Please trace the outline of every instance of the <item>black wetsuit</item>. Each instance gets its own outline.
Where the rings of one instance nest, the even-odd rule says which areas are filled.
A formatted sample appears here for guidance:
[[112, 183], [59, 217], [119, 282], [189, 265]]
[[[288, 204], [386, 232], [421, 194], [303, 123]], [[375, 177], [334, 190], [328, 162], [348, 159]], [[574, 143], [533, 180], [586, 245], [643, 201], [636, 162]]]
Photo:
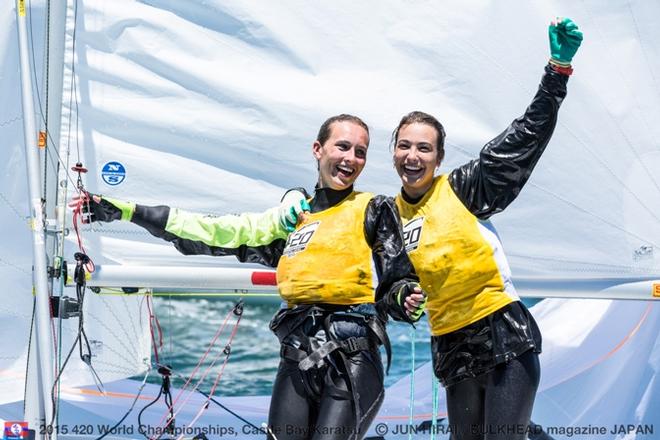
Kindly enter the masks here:
[[[392, 199], [377, 195], [370, 201], [364, 214], [364, 235], [353, 239], [367, 241], [371, 249], [379, 281], [376, 290], [376, 304], [363, 304], [347, 306], [326, 304], [302, 305], [280, 311], [270, 324], [280, 341], [282, 357], [273, 389], [269, 418], [269, 425], [278, 440], [309, 439], [343, 439], [362, 438], [376, 414], [384, 398], [383, 367], [378, 348], [381, 344], [389, 345], [385, 331], [386, 312], [398, 320], [408, 320], [395, 299], [395, 294], [403, 283], [417, 280], [404, 248], [396, 210]], [[318, 188], [311, 203], [311, 213], [323, 211], [339, 204], [353, 191], [349, 189], [342, 191]], [[301, 361], [315, 351], [321, 354], [331, 341], [349, 342], [362, 346], [335, 350], [327, 356], [318, 368], [304, 366]]]
[[[329, 439], [358, 439], [363, 437], [381, 405], [384, 395], [383, 379], [384, 375], [379, 346], [385, 345], [389, 360], [389, 344], [385, 330], [388, 315], [397, 320], [411, 322], [396, 299], [397, 292], [408, 283], [419, 281], [405, 251], [398, 213], [392, 197], [375, 196], [370, 199], [364, 212], [359, 235], [347, 239], [365, 242], [371, 250], [372, 261], [361, 262], [367, 274], [373, 266], [378, 282], [368, 302], [360, 304], [327, 304], [321, 303], [290, 305], [280, 310], [271, 321], [271, 327], [281, 343], [281, 359], [273, 389], [268, 425], [278, 440]], [[185, 254], [234, 255], [241, 261], [254, 262], [276, 267], [285, 250], [286, 240], [277, 237], [271, 243], [255, 246], [221, 247], [177, 235], [167, 228], [170, 208], [165, 206], [151, 207], [137, 205], [131, 221], [145, 227], [150, 233], [173, 243], [179, 251]], [[352, 187], [342, 191], [318, 188], [310, 203], [312, 214], [332, 208], [342, 209], [341, 204], [355, 194]], [[343, 231], [340, 224], [336, 231]], [[342, 235], [338, 240], [347, 240]]]

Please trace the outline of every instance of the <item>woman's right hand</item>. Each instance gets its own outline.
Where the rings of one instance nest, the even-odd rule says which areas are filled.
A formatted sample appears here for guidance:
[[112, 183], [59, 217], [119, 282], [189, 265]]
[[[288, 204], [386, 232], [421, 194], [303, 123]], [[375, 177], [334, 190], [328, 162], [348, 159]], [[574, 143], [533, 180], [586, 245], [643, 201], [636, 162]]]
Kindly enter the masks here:
[[89, 193], [83, 193], [72, 198], [68, 206], [74, 210], [79, 210], [82, 215], [82, 223], [90, 223], [98, 221], [105, 222], [110, 222], [116, 220], [121, 220], [130, 221], [135, 209], [135, 204], [130, 202], [126, 202]]
[[402, 287], [397, 295], [397, 299], [402, 308], [405, 309], [407, 315], [413, 323], [420, 319], [424, 312], [427, 300], [427, 296], [419, 284], [411, 282]]

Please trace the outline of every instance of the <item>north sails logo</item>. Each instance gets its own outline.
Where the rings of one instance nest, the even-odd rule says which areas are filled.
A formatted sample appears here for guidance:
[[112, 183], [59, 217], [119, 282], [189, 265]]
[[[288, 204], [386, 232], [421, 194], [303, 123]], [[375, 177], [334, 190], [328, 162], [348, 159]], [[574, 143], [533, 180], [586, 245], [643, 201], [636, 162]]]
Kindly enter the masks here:
[[406, 252], [410, 252], [418, 248], [421, 236], [424, 217], [419, 217], [412, 220], [406, 224], [403, 228], [404, 241], [405, 245]]
[[104, 182], [109, 185], [114, 186], [121, 184], [125, 180], [126, 176], [126, 169], [121, 163], [113, 161], [114, 162], [109, 162], [104, 165], [101, 171], [101, 175]]
[[313, 235], [320, 224], [318, 221], [307, 225], [289, 235], [287, 242], [283, 251], [283, 255], [290, 257], [305, 250]]

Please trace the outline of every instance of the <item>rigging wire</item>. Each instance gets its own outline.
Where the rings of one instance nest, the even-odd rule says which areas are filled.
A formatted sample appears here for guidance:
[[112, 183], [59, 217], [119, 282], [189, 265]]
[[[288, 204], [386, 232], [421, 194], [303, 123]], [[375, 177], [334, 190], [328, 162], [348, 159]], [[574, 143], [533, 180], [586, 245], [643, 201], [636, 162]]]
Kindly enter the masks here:
[[[61, 317], [58, 321], [57, 345], [55, 353], [60, 354], [62, 351], [62, 343], [63, 339], [62, 332], [62, 321]], [[63, 292], [65, 281], [65, 277], [67, 276], [64, 264], [60, 264], [60, 291], [61, 295]], [[61, 357], [59, 355], [57, 358], [57, 363], [55, 363], [55, 371], [56, 377], [62, 369], [61, 361]], [[58, 383], [57, 388], [57, 394], [58, 398], [57, 400], [59, 409], [60, 383]], [[56, 422], [59, 427], [59, 411], [60, 410], [56, 410]]]
[[[108, 434], [112, 434], [115, 429], [128, 417], [133, 410], [143, 391], [146, 385], [146, 382], [151, 371], [151, 366], [147, 362], [147, 369], [143, 379], [136, 395], [135, 396], [131, 405], [124, 415], [120, 418], [118, 422], [109, 429], [103, 434], [94, 440], [101, 440], [107, 436]], [[138, 415], [138, 430], [141, 434], [142, 427], [141, 420], [141, 415], [147, 407], [152, 405], [155, 401], [145, 407], [141, 410]], [[147, 300], [149, 297], [147, 295]], [[161, 390], [162, 393], [162, 387]]]
[[[72, 32], [72, 50], [71, 73], [71, 80], [69, 100], [69, 112], [72, 112], [73, 101], [75, 101], [76, 115], [76, 129], [78, 129], [79, 110], [78, 103], [76, 75], [75, 74], [75, 67], [76, 65], [75, 60], [76, 38], [77, 29], [78, 7], [78, 0], [74, 0], [74, 24]], [[68, 118], [67, 150], [70, 151], [71, 131], [71, 117]], [[78, 131], [76, 130], [76, 137], [77, 157], [80, 163], [80, 151], [78, 141]], [[76, 99], [73, 100], [74, 94]]]
[[[32, 14], [28, 14], [28, 24], [27, 29], [28, 37], [28, 50], [30, 54], [30, 59], [32, 63], [32, 69], [33, 80], [31, 85], [35, 88], [39, 111], [43, 123], [47, 126], [47, 122], [42, 105], [38, 82], [35, 54], [34, 35], [33, 29]], [[47, 192], [47, 154], [44, 154], [44, 171], [43, 192], [41, 195], [42, 205], [42, 210], [45, 211], [45, 199]], [[53, 337], [54, 353], [58, 354], [58, 334], [55, 327], [55, 323], [51, 317], [51, 330]], [[50, 35], [50, 29], [47, 25], [46, 34], [46, 56], [48, 53], [48, 43]], [[31, 11], [32, 7], [31, 0], [28, 0], [28, 7]], [[46, 61], [46, 79], [48, 75], [48, 61]], [[50, 2], [47, 3], [47, 12], [50, 7]], [[47, 78], [46, 81], [46, 88], [45, 92], [47, 97]], [[49, 297], [52, 297], [52, 291], [49, 291]]]
[[[64, 361], [61, 365], [51, 388], [51, 395], [52, 409], [51, 418], [47, 428], [49, 437], [52, 432], [52, 428], [55, 421], [58, 416], [59, 392], [56, 399], [56, 387], [59, 391], [60, 380], [62, 375], [76, 347], [79, 347], [79, 355], [81, 360], [90, 367], [91, 373], [100, 390], [103, 394], [102, 384], [98, 376], [91, 365], [91, 347], [84, 329], [83, 308], [86, 285], [84, 268], [86, 263], [84, 254], [76, 253], [77, 265], [74, 277], [76, 281], [76, 289], [79, 311], [78, 330], [77, 335]], [[61, 319], [62, 310], [60, 310], [60, 317]], [[82, 352], [84, 348], [87, 352]]]
[[[205, 410], [208, 409], [211, 397], [215, 392], [218, 386], [227, 364], [231, 353], [231, 345], [238, 329], [238, 326], [242, 317], [243, 310], [242, 306], [242, 302], [239, 302], [233, 311], [238, 317], [236, 324], [235, 324], [230, 337], [222, 352], [225, 356], [224, 360], [219, 373], [218, 373], [207, 398], [207, 399], [193, 419], [188, 423], [188, 427], [190, 427], [197, 422], [197, 421], [202, 415]], [[177, 440], [183, 440], [183, 433], [178, 436]]]
[[[215, 404], [242, 422], [257, 430], [260, 430], [260, 428], [241, 416], [240, 415], [221, 403], [207, 393], [203, 391], [198, 389], [197, 392], [204, 396], [208, 398], [209, 401]], [[184, 381], [189, 379], [184, 376], [177, 373], [173, 373], [177, 378], [184, 380]]]
[[[180, 404], [178, 409], [174, 412], [174, 416], [163, 428], [167, 428], [174, 419], [180, 410], [185, 406], [214, 366], [220, 357], [224, 354], [225, 358], [222, 368], [215, 381], [213, 390], [210, 394], [212, 395], [221, 377], [231, 352], [231, 343], [235, 335], [243, 313], [243, 301], [241, 300], [228, 312], [221, 325], [210, 342], [206, 350], [191, 373], [190, 377], [179, 391], [172, 404], [172, 408], [178, 403], [209, 354], [216, 344], [218, 339], [224, 330], [231, 316], [235, 315], [238, 317], [233, 326], [232, 332], [223, 350], [215, 356], [211, 363], [207, 366], [198, 379], [196, 384]], [[159, 428], [166, 421], [167, 413], [161, 417], [158, 423]], [[204, 409], [208, 408], [208, 399], [202, 406], [201, 410], [198, 414], [199, 417]], [[158, 440], [160, 435], [153, 439]]]
[[410, 386], [409, 409], [409, 425], [410, 427], [408, 435], [409, 440], [412, 440], [412, 434], [413, 430], [412, 427], [414, 423], [414, 397], [415, 385], [414, 381], [415, 375], [415, 336], [416, 330], [414, 326], [411, 326], [410, 330], [411, 346], [411, 357]]
[[[167, 299], [168, 321], [168, 326], [171, 330], [173, 327], [173, 316], [172, 295], [169, 295]], [[173, 365], [173, 358], [174, 354], [172, 333], [171, 332], [168, 339], [169, 345], [169, 349], [168, 353], [169, 359], [169, 363]]]
[[[120, 420], [103, 434], [95, 439], [93, 440], [101, 440], [114, 431], [130, 414], [133, 410], [145, 387], [147, 379], [151, 370], [149, 367], [147, 370], [136, 395], [135, 396], [131, 405], [127, 412], [122, 416]], [[139, 421], [139, 415], [137, 420]], [[139, 422], [138, 426], [140, 426]]]
[[[29, 49], [31, 56], [33, 77], [34, 77], [33, 85], [36, 90], [37, 103], [39, 110], [39, 115], [45, 128], [46, 138], [46, 142], [44, 160], [46, 161], [46, 157], [50, 158], [53, 169], [58, 170], [58, 164], [66, 170], [67, 167], [57, 151], [57, 144], [52, 137], [48, 128], [47, 113], [47, 107], [48, 103], [46, 99], [46, 112], [45, 114], [40, 94], [36, 69], [35, 48], [33, 34], [32, 14], [29, 14], [29, 25], [28, 29], [29, 41]], [[47, 24], [46, 37], [46, 66], [45, 70], [46, 86], [44, 91], [47, 99], [48, 93], [48, 71], [49, 67], [47, 54], [49, 49], [48, 44], [50, 37], [50, 26]], [[42, 196], [45, 197], [47, 189], [47, 162], [44, 162], [44, 191]], [[48, 140], [52, 144], [57, 161], [54, 160], [52, 151], [48, 147]], [[29, 0], [28, 7], [31, 8], [31, 0]], [[67, 176], [73, 182], [67, 170]], [[47, 20], [49, 20], [49, 14], [47, 13]], [[48, 8], [50, 8], [50, 2], [48, 2]], [[75, 29], [75, 21], [74, 23], [74, 31]]]
[[439, 380], [432, 371], [431, 377], [432, 383], [432, 414], [431, 433], [430, 440], [435, 440], [435, 435], [437, 431], [437, 427], [438, 417], [437, 419], [438, 411], [439, 385]]
[[29, 373], [30, 359], [31, 348], [32, 342], [32, 338], [34, 327], [36, 315], [36, 297], [37, 296], [33, 297], [32, 313], [30, 326], [30, 330], [28, 338], [27, 351], [27, 356], [25, 374], [24, 395], [24, 399], [23, 401], [24, 405], [23, 409], [23, 413], [25, 413], [25, 408], [27, 400], [27, 393]]
[[[91, 195], [84, 190], [79, 172], [78, 181], [77, 183], [79, 191], [81, 195], [78, 199], [74, 201], [72, 221], [77, 240], [78, 245], [81, 253], [88, 255], [84, 247], [78, 223], [79, 218], [83, 224], [86, 220], [83, 216], [84, 207], [90, 213], [89, 200]], [[88, 257], [88, 262], [86, 266], [89, 273], [93, 273], [95, 270], [95, 265], [91, 258]]]
[[[36, 92], [37, 101], [42, 121], [46, 130], [48, 125], [47, 120], [47, 107], [46, 108], [46, 117], [44, 114], [38, 82], [37, 67], [35, 56], [36, 51], [34, 46], [32, 14], [28, 14], [28, 19], [29, 23], [28, 27], [29, 45], [28, 49], [31, 55], [33, 80], [32, 84]], [[44, 92], [47, 105], [48, 89], [48, 60], [49, 50], [50, 30], [49, 21], [50, 1], [46, 1], [46, 27], [45, 38], [46, 40], [44, 49], [45, 53], [45, 65], [43, 70], [45, 83]], [[44, 153], [44, 169], [42, 198], [46, 198], [47, 184], [47, 155]], [[32, 7], [31, 0], [28, 0], [28, 7], [31, 11]]]
[[[146, 303], [148, 311], [149, 317], [149, 325], [150, 333], [156, 364], [160, 364], [159, 357], [158, 348], [162, 348], [163, 344], [163, 336], [161, 327], [158, 319], [155, 313], [155, 308], [152, 309], [153, 305], [151, 301], [151, 295], [146, 296]], [[158, 332], [159, 337], [158, 344], [156, 341], [154, 331], [154, 324]]]
[[[50, 34], [49, 18], [50, 2], [47, 3], [47, 15], [45, 76], [46, 115], [41, 98], [36, 70], [35, 50], [32, 14], [29, 14], [29, 35], [30, 49], [34, 80], [33, 85], [36, 91], [39, 114], [45, 128], [46, 140], [44, 159], [43, 197], [47, 197], [48, 167], [48, 158], [50, 158], [53, 168], [59, 172], [58, 164], [62, 167], [68, 179], [75, 185], [80, 194], [83, 190], [79, 169], [77, 185], [62, 158], [56, 148], [57, 144], [52, 137], [48, 125], [47, 115], [48, 107], [48, 83], [49, 61], [48, 57]], [[63, 363], [60, 354], [62, 346], [58, 347], [57, 341], [62, 342], [61, 333], [61, 316], [60, 320], [60, 331], [56, 334], [53, 321], [53, 334], [55, 346], [55, 351], [58, 355], [58, 363], [56, 367], [56, 378], [51, 389], [51, 399], [53, 403], [53, 413], [49, 425], [50, 429], [58, 416], [59, 389], [61, 376], [76, 346], [78, 346], [80, 359], [88, 365], [95, 381], [103, 393], [101, 380], [91, 364], [92, 353], [89, 341], [84, 330], [83, 303], [85, 286], [84, 288], [84, 281], [78, 283], [76, 289], [79, 307], [78, 333]], [[72, 101], [75, 101], [76, 127], [76, 139], [77, 155], [80, 160], [80, 151], [78, 131], [79, 115], [75, 66], [75, 53], [78, 10], [78, 1], [74, 0], [74, 19], [72, 45], [71, 78], [71, 89], [69, 95], [69, 108], [71, 114], [73, 108]], [[77, 260], [80, 254], [85, 258], [79, 265], [85, 266], [89, 272], [94, 272], [94, 264], [87, 256], [82, 243], [77, 223], [78, 216], [74, 216], [74, 226], [78, 235], [78, 243], [82, 253], [75, 256]], [[71, 143], [71, 116], [68, 120], [67, 145], [67, 151], [70, 151]], [[55, 398], [55, 388], [57, 388], [58, 399]], [[54, 149], [48, 148], [49, 140]], [[57, 162], [53, 160], [53, 149]], [[32, 7], [31, 0], [27, 7]]]
[[[174, 435], [175, 431], [175, 418], [176, 414], [174, 410], [174, 405], [172, 400], [171, 387], [171, 368], [163, 366], [158, 368], [158, 372], [162, 375], [162, 381], [161, 390], [158, 395], [163, 394], [165, 404], [168, 409], [167, 419], [167, 423], [158, 438], [164, 433]], [[138, 416], [139, 425], [142, 425], [139, 417]], [[147, 407], [146, 406], [140, 414], [144, 411]], [[144, 431], [140, 433], [144, 435]]]
[[[74, 186], [75, 182], [69, 172], [68, 167], [57, 150], [57, 143], [52, 137], [47, 122], [47, 116], [44, 112], [36, 74], [36, 67], [35, 52], [33, 34], [32, 14], [29, 14], [29, 49], [31, 54], [32, 68], [34, 79], [33, 84], [36, 90], [37, 102], [39, 110], [39, 115], [45, 127], [46, 139], [45, 157], [50, 158], [52, 168], [59, 171], [58, 164], [65, 172], [67, 177]], [[76, 26], [77, 22], [77, 0], [75, 0], [74, 5], [73, 45], [71, 66], [72, 78], [72, 88], [69, 94], [69, 109], [71, 109], [73, 96], [75, 92], [75, 61]], [[44, 197], [46, 193], [46, 173], [44, 173]], [[78, 104], [76, 99], [76, 118], [79, 118]], [[71, 133], [69, 128], [67, 140], [70, 140]], [[70, 142], [67, 145], [67, 151], [70, 151]], [[47, 37], [49, 40], [49, 26], [47, 29]], [[31, 0], [29, 0], [28, 8], [31, 8]], [[53, 148], [48, 148], [49, 140]], [[80, 152], [78, 148], [78, 159], [80, 159]], [[48, 56], [45, 61], [48, 63]], [[78, 145], [78, 138], [76, 140]]]
[[[162, 331], [155, 310], [151, 301], [152, 299], [151, 295], [146, 295], [146, 304], [148, 312], [150, 336], [158, 373], [161, 374], [161, 386], [157, 396], [148, 404], [142, 408], [138, 414], [138, 432], [146, 438], [149, 438], [144, 431], [141, 419], [143, 413], [160, 399], [162, 394], [164, 397], [164, 402], [168, 410], [168, 422], [174, 418], [172, 397], [171, 392], [171, 382], [170, 378], [172, 371], [171, 366], [161, 365], [159, 361], [159, 356], [158, 349], [162, 347]], [[158, 344], [156, 341], [154, 325], [158, 332]], [[173, 431], [171, 428], [168, 432]]]

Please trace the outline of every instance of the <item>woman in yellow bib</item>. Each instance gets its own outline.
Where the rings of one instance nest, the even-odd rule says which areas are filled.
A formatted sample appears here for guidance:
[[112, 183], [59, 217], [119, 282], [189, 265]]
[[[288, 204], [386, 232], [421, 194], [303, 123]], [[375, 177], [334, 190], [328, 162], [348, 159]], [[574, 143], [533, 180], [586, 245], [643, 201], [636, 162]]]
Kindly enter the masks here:
[[[417, 321], [422, 313], [424, 296], [405, 248], [398, 214], [393, 198], [354, 191], [353, 184], [365, 166], [369, 141], [368, 127], [360, 118], [344, 114], [329, 118], [321, 127], [311, 150], [318, 163], [319, 178], [314, 195], [308, 202], [297, 189], [285, 195], [281, 206], [259, 214], [246, 214], [216, 217], [187, 212], [166, 206], [147, 206], [94, 195], [86, 201], [87, 221], [130, 221], [143, 227], [155, 236], [171, 242], [183, 254], [234, 255], [241, 261], [256, 262], [277, 268], [278, 287], [285, 305], [272, 319], [271, 328], [279, 339], [281, 359], [273, 389], [269, 414], [269, 438], [300, 440], [359, 439], [363, 437], [381, 405], [384, 396], [383, 369], [378, 346], [384, 345], [389, 359], [390, 351], [385, 326], [388, 317], [409, 322]], [[308, 211], [297, 224], [296, 220], [303, 209]]]
[[[290, 305], [274, 317], [271, 327], [282, 344], [282, 358], [273, 390], [273, 399], [278, 401], [270, 407], [269, 424], [277, 439], [360, 439], [365, 434], [383, 399], [383, 370], [377, 346], [384, 343], [389, 358], [389, 344], [384, 328], [386, 313], [398, 320], [413, 322], [421, 316], [424, 298], [405, 250], [398, 214], [392, 198], [354, 191], [353, 184], [366, 163], [369, 134], [366, 124], [354, 116], [341, 115], [328, 119], [322, 126], [311, 150], [318, 163], [319, 176], [314, 195], [310, 201], [310, 212], [301, 216], [301, 220], [288, 238], [277, 267], [278, 288], [282, 297]], [[301, 428], [299, 433], [287, 431], [292, 426]]]
[[432, 356], [434, 372], [446, 389], [448, 416], [453, 440], [500, 439], [525, 439], [540, 375], [538, 355], [541, 351], [541, 336], [535, 321], [519, 299], [512, 283], [510, 270], [498, 237], [488, 219], [508, 206], [520, 192], [549, 141], [555, 126], [559, 107], [566, 94], [566, 83], [571, 72], [570, 61], [580, 44], [582, 35], [570, 19], [554, 21], [550, 27], [552, 58], [546, 67], [538, 91], [524, 114], [483, 148], [478, 158], [443, 175], [434, 176], [434, 171], [443, 161], [445, 130], [434, 116], [415, 111], [403, 117], [393, 134], [394, 164], [402, 182], [402, 189], [396, 200], [404, 227], [406, 247], [424, 289], [429, 295], [427, 309], [432, 336]]

